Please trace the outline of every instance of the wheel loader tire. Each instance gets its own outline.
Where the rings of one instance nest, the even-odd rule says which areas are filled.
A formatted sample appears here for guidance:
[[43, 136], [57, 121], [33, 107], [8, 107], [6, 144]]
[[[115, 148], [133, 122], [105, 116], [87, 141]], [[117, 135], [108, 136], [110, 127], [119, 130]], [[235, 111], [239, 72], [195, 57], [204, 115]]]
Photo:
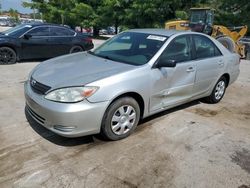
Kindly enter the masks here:
[[235, 52], [235, 44], [233, 40], [229, 37], [225, 36], [223, 36], [216, 39], [231, 52]]

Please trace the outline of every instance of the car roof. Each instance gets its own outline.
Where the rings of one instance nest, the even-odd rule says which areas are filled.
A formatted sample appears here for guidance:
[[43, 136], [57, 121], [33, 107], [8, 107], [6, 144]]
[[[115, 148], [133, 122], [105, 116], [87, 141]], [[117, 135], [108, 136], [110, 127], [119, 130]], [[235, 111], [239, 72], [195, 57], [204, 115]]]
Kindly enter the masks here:
[[163, 29], [130, 29], [132, 30], [128, 30], [128, 32], [144, 33], [149, 34], [158, 35], [167, 36], [165, 37], [170, 37], [172, 35], [179, 33], [185, 33], [186, 31], [171, 30]]

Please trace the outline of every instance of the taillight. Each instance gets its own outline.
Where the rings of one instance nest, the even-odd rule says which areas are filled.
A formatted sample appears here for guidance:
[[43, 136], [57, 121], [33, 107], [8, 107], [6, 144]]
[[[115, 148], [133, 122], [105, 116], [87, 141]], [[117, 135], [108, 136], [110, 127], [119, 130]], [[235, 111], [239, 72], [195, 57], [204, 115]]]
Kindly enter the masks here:
[[86, 38], [83, 40], [89, 43], [92, 43], [92, 38], [88, 38], [90, 37]]

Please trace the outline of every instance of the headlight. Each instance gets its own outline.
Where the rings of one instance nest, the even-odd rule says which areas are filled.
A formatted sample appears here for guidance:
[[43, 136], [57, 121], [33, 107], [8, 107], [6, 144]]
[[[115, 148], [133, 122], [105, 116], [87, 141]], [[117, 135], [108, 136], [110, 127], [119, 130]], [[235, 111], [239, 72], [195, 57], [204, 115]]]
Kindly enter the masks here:
[[53, 101], [69, 103], [72, 102], [78, 102], [84, 100], [84, 99], [89, 97], [95, 93], [98, 89], [98, 87], [91, 86], [87, 86], [85, 87], [75, 87], [63, 88], [52, 91], [45, 96], [46, 99]]

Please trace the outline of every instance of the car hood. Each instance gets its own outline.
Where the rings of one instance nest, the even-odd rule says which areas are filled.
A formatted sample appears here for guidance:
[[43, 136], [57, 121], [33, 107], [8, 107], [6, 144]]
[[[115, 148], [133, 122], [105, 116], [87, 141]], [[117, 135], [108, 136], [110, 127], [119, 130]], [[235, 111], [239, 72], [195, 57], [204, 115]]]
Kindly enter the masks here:
[[2, 33], [0, 33], [0, 40], [5, 39], [10, 39], [14, 37], [11, 37]]
[[37, 81], [41, 83], [49, 86], [53, 89], [62, 87], [86, 85], [87, 84], [101, 79], [110, 76], [130, 70], [134, 69], [135, 66], [117, 62], [98, 57], [84, 52], [83, 53], [79, 53], [58, 57], [44, 62], [38, 65], [33, 71], [31, 76]]

